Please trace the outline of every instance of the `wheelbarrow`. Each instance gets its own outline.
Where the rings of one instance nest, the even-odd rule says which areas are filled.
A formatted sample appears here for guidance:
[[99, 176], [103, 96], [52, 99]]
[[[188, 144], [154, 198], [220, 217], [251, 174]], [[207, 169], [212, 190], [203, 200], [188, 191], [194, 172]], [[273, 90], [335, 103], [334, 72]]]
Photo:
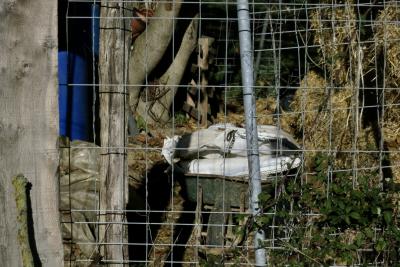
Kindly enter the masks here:
[[[239, 242], [230, 240], [230, 233], [233, 233], [232, 229], [235, 224], [233, 216], [234, 212], [245, 213], [248, 206], [249, 197], [248, 168], [246, 133], [245, 129], [229, 124], [211, 126], [207, 129], [201, 129], [192, 133], [165, 139], [162, 154], [168, 163], [173, 166], [174, 172], [180, 172], [179, 179], [186, 195], [187, 200], [197, 203], [196, 218], [196, 225], [198, 229], [194, 231], [203, 245], [210, 247], [225, 247], [229, 243], [234, 244]], [[273, 181], [283, 173], [297, 168], [301, 163], [301, 159], [297, 155], [300, 147], [290, 135], [278, 127], [270, 125], [258, 125], [258, 137], [260, 160], [260, 169], [262, 184], [262, 190], [266, 191], [272, 188]], [[204, 226], [199, 229], [199, 225]]]
[[[189, 201], [197, 203], [195, 225], [200, 228], [194, 231], [200, 244], [206, 247], [213, 248], [238, 245], [242, 241], [242, 238], [234, 234], [233, 226], [240, 224], [234, 216], [234, 214], [245, 213], [249, 203], [249, 185], [248, 180], [243, 177], [232, 177], [213, 175], [208, 175], [182, 174], [180, 181], [185, 193], [185, 198]], [[273, 188], [273, 182], [275, 179], [271, 178], [262, 182], [262, 190], [269, 193]]]

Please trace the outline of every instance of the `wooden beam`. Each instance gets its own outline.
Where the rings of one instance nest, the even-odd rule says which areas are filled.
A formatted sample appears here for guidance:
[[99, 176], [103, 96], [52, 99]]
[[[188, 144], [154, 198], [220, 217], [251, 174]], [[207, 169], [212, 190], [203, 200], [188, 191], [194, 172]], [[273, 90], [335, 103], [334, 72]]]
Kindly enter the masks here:
[[11, 0], [12, 1], [0, 1], [0, 145], [0, 260], [1, 266], [22, 266], [21, 251], [17, 236], [16, 213], [16, 206], [14, 198], [14, 191], [10, 179], [21, 172], [32, 185], [29, 198], [32, 210], [30, 217], [34, 222], [28, 225], [34, 230], [28, 235], [34, 239], [36, 246], [31, 245], [36, 253], [34, 260], [45, 266], [63, 266], [63, 250], [60, 227], [58, 193], [58, 151], [57, 147], [59, 118], [58, 114], [57, 43], [57, 1], [44, 0], [32, 2]]
[[124, 30], [129, 22], [124, 20], [126, 16], [123, 1], [110, 2], [103, 0], [101, 10], [101, 18], [106, 18], [100, 20], [100, 48], [99, 63], [100, 97], [101, 144], [102, 150], [100, 173], [100, 219], [102, 223], [99, 230], [99, 241], [105, 243], [100, 252], [104, 256], [103, 261], [111, 266], [120, 266], [123, 261], [128, 258], [126, 242], [128, 238], [125, 211], [128, 195], [126, 151], [127, 136], [126, 109], [128, 103], [126, 86], [127, 82], [127, 58], [129, 47], [129, 34]]

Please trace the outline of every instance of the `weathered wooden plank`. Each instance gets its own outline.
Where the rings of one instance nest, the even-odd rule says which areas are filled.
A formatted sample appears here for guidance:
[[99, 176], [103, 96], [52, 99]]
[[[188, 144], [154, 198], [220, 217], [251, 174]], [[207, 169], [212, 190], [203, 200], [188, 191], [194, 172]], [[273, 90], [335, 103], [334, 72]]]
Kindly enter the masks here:
[[39, 258], [43, 266], [62, 266], [63, 252], [60, 229], [58, 202], [58, 178], [57, 174], [58, 160], [57, 140], [58, 134], [58, 105], [57, 52], [57, 2], [48, 0], [36, 1], [33, 5], [28, 1], [9, 0], [0, 2], [0, 145], [0, 261], [2, 266], [22, 266], [21, 255], [17, 239], [16, 209], [13, 189], [11, 183], [12, 177], [19, 173], [24, 174], [32, 185], [31, 198], [34, 235]]
[[99, 63], [100, 93], [100, 102], [101, 140], [102, 154], [100, 172], [100, 209], [102, 225], [100, 229], [99, 241], [109, 243], [102, 247], [103, 260], [107, 263], [114, 263], [119, 266], [122, 261], [127, 258], [127, 246], [122, 244], [127, 242], [127, 234], [126, 217], [124, 212], [128, 196], [126, 153], [126, 127], [125, 110], [128, 105], [128, 99], [126, 94], [128, 53], [129, 45], [129, 32], [125, 31], [127, 23], [124, 19], [127, 15], [122, 2], [112, 2], [103, 1], [101, 10], [100, 53]]

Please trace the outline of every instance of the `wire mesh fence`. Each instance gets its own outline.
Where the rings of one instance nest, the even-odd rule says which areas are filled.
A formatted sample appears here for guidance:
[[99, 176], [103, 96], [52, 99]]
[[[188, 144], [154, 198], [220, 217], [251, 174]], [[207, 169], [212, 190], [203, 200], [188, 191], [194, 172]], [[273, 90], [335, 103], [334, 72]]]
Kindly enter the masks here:
[[[253, 1], [249, 2], [254, 68], [254, 95], [257, 121], [262, 193], [257, 197], [261, 211], [254, 215], [249, 208], [251, 191], [249, 183], [243, 94], [241, 56], [236, 1], [71, 1], [61, 2], [59, 23], [60, 49], [69, 55], [67, 62], [68, 79], [59, 86], [66, 92], [66, 138], [60, 139], [60, 204], [66, 266], [130, 265], [141, 266], [255, 266], [254, 235], [262, 229], [266, 240], [261, 240], [268, 266], [395, 266], [399, 263], [398, 184], [400, 180], [400, 69], [400, 6], [396, 1]], [[84, 79], [74, 77], [83, 73]], [[82, 59], [84, 67], [77, 64]]]

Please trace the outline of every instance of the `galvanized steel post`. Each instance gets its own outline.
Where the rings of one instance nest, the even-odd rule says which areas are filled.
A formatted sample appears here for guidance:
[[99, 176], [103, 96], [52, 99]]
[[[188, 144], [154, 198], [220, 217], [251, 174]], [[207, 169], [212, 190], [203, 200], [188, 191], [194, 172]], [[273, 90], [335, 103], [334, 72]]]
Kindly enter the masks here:
[[[247, 0], [237, 0], [238, 24], [240, 47], [241, 66], [244, 104], [246, 128], [247, 151], [249, 171], [250, 189], [250, 206], [253, 216], [259, 215], [260, 211], [258, 197], [261, 192], [261, 185], [260, 164], [258, 144], [258, 135], [256, 118], [255, 99], [254, 92], [253, 59], [252, 41], [250, 24], [249, 5]], [[255, 234], [255, 254], [256, 266], [266, 266], [266, 252], [262, 244], [265, 237], [263, 230], [258, 230]]]

